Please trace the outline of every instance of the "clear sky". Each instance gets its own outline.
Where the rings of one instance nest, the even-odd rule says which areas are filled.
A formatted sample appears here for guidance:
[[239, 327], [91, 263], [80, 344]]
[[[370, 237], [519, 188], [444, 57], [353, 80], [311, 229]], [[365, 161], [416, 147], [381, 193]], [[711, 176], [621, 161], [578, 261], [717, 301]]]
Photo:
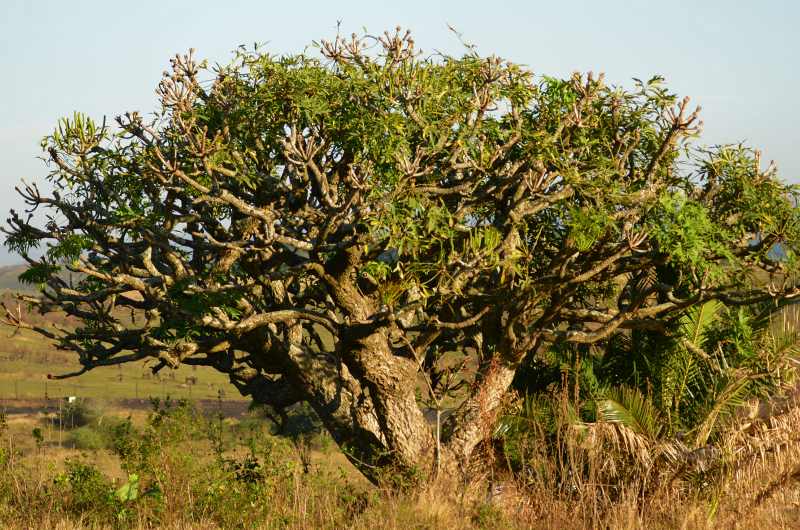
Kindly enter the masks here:
[[[627, 85], [633, 77], [665, 76], [671, 89], [703, 106], [704, 144], [743, 142], [762, 149], [765, 159], [775, 159], [785, 180], [800, 182], [800, 165], [798, 88], [800, 84], [800, 2], [788, 0], [687, 0], [485, 1], [396, 0], [391, 2], [330, 0], [237, 1], [183, 0], [0, 0], [0, 185], [0, 212], [20, 206], [12, 187], [22, 178], [38, 180], [46, 173], [40, 155], [39, 140], [51, 131], [58, 118], [79, 110], [98, 119], [131, 110], [147, 113], [155, 108], [154, 89], [172, 54], [192, 48], [213, 62], [226, 62], [232, 49], [243, 43], [266, 42], [274, 53], [301, 52], [312, 40], [334, 37], [338, 20], [345, 34], [365, 28], [375, 34], [400, 25], [413, 31], [418, 48], [459, 53], [460, 42], [446, 27], [452, 25], [483, 54], [494, 54], [529, 66], [537, 74], [567, 75], [575, 70], [605, 72], [608, 82]], [[16, 261], [0, 251], [0, 264]]]

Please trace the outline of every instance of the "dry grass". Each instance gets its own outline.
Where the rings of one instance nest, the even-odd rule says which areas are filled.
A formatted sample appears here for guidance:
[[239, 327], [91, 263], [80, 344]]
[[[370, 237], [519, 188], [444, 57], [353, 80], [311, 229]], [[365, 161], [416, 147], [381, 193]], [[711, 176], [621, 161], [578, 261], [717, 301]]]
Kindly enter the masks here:
[[[539, 470], [536, 476], [508, 472], [501, 461], [476, 473], [470, 482], [441, 478], [413, 491], [401, 492], [369, 486], [334, 448], [313, 450], [309, 473], [304, 473], [299, 448], [286, 440], [269, 437], [261, 440], [268, 448], [260, 457], [268, 459], [267, 477], [253, 493], [218, 468], [210, 440], [178, 440], [164, 444], [152, 466], [152, 481], [157, 481], [163, 493], [161, 508], [145, 506], [123, 523], [69, 512], [53, 487], [53, 478], [63, 473], [65, 460], [79, 458], [94, 464], [117, 487], [128, 478], [117, 455], [107, 450], [85, 452], [57, 445], [50, 432], [38, 447], [29, 434], [34, 427], [42, 425], [41, 418], [31, 414], [9, 418], [2, 444], [14, 455], [6, 468], [12, 471], [0, 479], [6, 485], [5, 501], [0, 492], [0, 528], [116, 528], [215, 529], [219, 528], [366, 529], [388, 530], [478, 528], [587, 529], [761, 529], [800, 528], [800, 410], [794, 402], [781, 406], [779, 413], [765, 418], [753, 412], [749, 420], [733, 424], [711, 457], [689, 459], [686, 453], [665, 458], [666, 451], [609, 425], [564, 441], [564, 452], [558, 459], [546, 458], [532, 449], [528, 461]], [[241, 440], [226, 450], [226, 458], [241, 458], [248, 452]], [[146, 422], [142, 412], [134, 412], [134, 422], [141, 427]], [[223, 424], [231, 437], [237, 423], [229, 421]], [[569, 477], [554, 488], [554, 476]], [[126, 413], [113, 409], [105, 414]]]
[[[306, 529], [329, 528], [379, 529], [384, 530], [478, 528], [587, 529], [749, 529], [800, 528], [800, 409], [792, 403], [773, 416], [736, 424], [724, 437], [714, 457], [702, 462], [698, 458], [683, 467], [657, 453], [659, 449], [618, 430], [606, 429], [566, 441], [560, 459], [544, 458], [532, 450], [528, 461], [540, 470], [536, 476], [509, 473], [500, 461], [475, 473], [471, 482], [441, 478], [413, 491], [401, 492], [369, 486], [334, 448], [313, 450], [309, 473], [303, 473], [298, 446], [273, 436], [262, 439], [266, 478], [251, 491], [219, 469], [210, 440], [180, 439], [166, 443], [155, 456], [149, 480], [159, 483], [164, 498], [160, 506], [145, 506], [123, 522], [69, 512], [53, 485], [68, 459], [81, 458], [94, 464], [117, 487], [127, 478], [119, 457], [108, 450], [85, 452], [58, 446], [48, 433], [42, 445], [31, 441], [30, 430], [42, 423], [34, 414], [10, 418], [3, 439], [4, 449], [13, 449], [1, 483], [0, 528], [163, 528], [170, 529], [277, 528]], [[241, 440], [226, 449], [226, 458], [241, 458], [248, 452]], [[237, 423], [223, 423], [232, 438]], [[135, 412], [135, 423], [142, 427], [146, 418]], [[572, 477], [553, 487], [555, 476]]]
[[[582, 492], [579, 499], [571, 500], [556, 497], [549, 491], [522, 491], [511, 485], [500, 496], [488, 501], [482, 483], [466, 487], [449, 483], [435, 483], [414, 494], [375, 493], [359, 513], [352, 513], [343, 503], [335, 484], [315, 485], [297, 474], [285, 484], [286, 490], [277, 490], [262, 502], [272, 504], [275, 512], [270, 522], [256, 528], [281, 528], [304, 529], [330, 528], [379, 529], [385, 530], [475, 528], [522, 528], [545, 529], [581, 528], [646, 529], [761, 529], [796, 528], [800, 525], [799, 492], [795, 480], [782, 482], [774, 493], [757, 502], [761, 490], [755, 484], [770, 484], [770, 479], [782, 476], [784, 466], [792, 460], [796, 469], [797, 459], [795, 455], [784, 457], [776, 469], [771, 465], [762, 465], [747, 479], [733, 479], [715, 496], [697, 498], [678, 489], [661, 493], [642, 503], [637, 494], [625, 495], [601, 511], [595, 511], [587, 500], [591, 495], [590, 491]], [[239, 527], [236, 523], [220, 523], [212, 513], [206, 521], [185, 506], [193, 500], [187, 497], [163, 515], [157, 527], [173, 529], [210, 529]], [[33, 520], [8, 522], [5, 528], [58, 528], [73, 529], [113, 527], [62, 517], [55, 510], [34, 516]], [[129, 528], [153, 528], [147, 521], [134, 521]]]

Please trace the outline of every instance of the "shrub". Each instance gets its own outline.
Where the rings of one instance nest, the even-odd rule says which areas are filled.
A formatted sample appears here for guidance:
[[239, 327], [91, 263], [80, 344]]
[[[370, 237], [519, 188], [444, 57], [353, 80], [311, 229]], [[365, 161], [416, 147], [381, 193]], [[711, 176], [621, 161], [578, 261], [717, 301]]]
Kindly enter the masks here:
[[72, 514], [83, 517], [89, 514], [95, 515], [101, 519], [109, 519], [114, 511], [114, 490], [110, 481], [93, 465], [79, 460], [66, 460], [66, 471], [56, 477], [55, 482], [59, 490], [64, 496], [64, 507]]
[[56, 426], [66, 429], [72, 429], [85, 426], [97, 420], [99, 415], [98, 411], [92, 408], [87, 400], [80, 399], [73, 402], [67, 403], [59, 410], [53, 422]]
[[72, 430], [69, 435], [68, 443], [77, 449], [84, 450], [96, 450], [105, 449], [110, 446], [110, 440], [107, 432], [100, 430], [94, 426], [85, 426]]

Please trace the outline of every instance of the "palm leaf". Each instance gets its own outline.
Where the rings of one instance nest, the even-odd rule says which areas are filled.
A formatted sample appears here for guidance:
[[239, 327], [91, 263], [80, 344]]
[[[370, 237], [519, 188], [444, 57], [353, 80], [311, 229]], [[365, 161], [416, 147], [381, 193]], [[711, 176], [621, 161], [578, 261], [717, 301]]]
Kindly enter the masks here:
[[[664, 352], [665, 357], [662, 361], [661, 378], [661, 388], [660, 397], [664, 408], [676, 413], [680, 411], [686, 403], [693, 402], [696, 398], [691, 389], [702, 385], [703, 376], [696, 352], [677, 346]], [[671, 423], [675, 423], [674, 418]]]
[[661, 415], [652, 402], [637, 389], [626, 387], [619, 387], [608, 390], [604, 398], [596, 401], [598, 421], [621, 424], [638, 434], [643, 435], [653, 440], [657, 439], [661, 432]]
[[720, 302], [716, 300], [711, 300], [701, 305], [693, 307], [685, 312], [679, 322], [679, 327], [682, 341], [687, 341], [697, 348], [702, 348], [706, 333], [711, 325], [716, 322], [724, 305]]
[[743, 405], [745, 400], [751, 378], [746, 376], [731, 377], [727, 382], [721, 381], [719, 390], [710, 397], [705, 415], [702, 421], [694, 430], [694, 445], [696, 448], [704, 446], [715, 429], [720, 418], [730, 414], [737, 408]]
[[650, 268], [636, 274], [631, 274], [628, 284], [632, 292], [633, 297], [638, 297], [641, 293], [648, 292], [658, 281], [658, 274], [656, 268]]

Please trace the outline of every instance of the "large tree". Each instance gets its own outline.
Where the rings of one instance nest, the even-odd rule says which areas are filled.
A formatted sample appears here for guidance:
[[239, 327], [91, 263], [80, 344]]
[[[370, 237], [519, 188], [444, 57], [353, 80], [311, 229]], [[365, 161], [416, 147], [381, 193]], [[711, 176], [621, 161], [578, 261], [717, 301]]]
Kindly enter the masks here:
[[[6, 245], [30, 262], [23, 279], [42, 285], [41, 296], [30, 299], [42, 312], [63, 311], [81, 323], [70, 329], [35, 328], [79, 356], [84, 371], [101, 366], [153, 358], [155, 370], [185, 364], [210, 366], [225, 373], [244, 395], [278, 410], [307, 401], [355, 465], [374, 480], [384, 467], [457, 470], [486, 436], [520, 365], [558, 342], [594, 343], [631, 329], [661, 330], [685, 310], [714, 298], [732, 306], [794, 296], [798, 218], [795, 189], [776, 180], [774, 168], [762, 168], [757, 153], [738, 145], [700, 149], [688, 141], [699, 134], [698, 114], [664, 88], [659, 77], [627, 89], [605, 85], [602, 76], [538, 77], [519, 65], [468, 51], [463, 57], [419, 54], [409, 34], [398, 31], [377, 38], [355, 37], [320, 43], [320, 56], [277, 56], [242, 49], [229, 66], [209, 68], [188, 56], [176, 56], [157, 89], [161, 108], [152, 118], [126, 112], [114, 128], [75, 114], [42, 143], [50, 165], [48, 193], [31, 183], [19, 190], [35, 215], [10, 215]], [[441, 424], [426, 419], [425, 408], [449, 410]], [[133, 321], [121, 320], [120, 308], [132, 311]]]

